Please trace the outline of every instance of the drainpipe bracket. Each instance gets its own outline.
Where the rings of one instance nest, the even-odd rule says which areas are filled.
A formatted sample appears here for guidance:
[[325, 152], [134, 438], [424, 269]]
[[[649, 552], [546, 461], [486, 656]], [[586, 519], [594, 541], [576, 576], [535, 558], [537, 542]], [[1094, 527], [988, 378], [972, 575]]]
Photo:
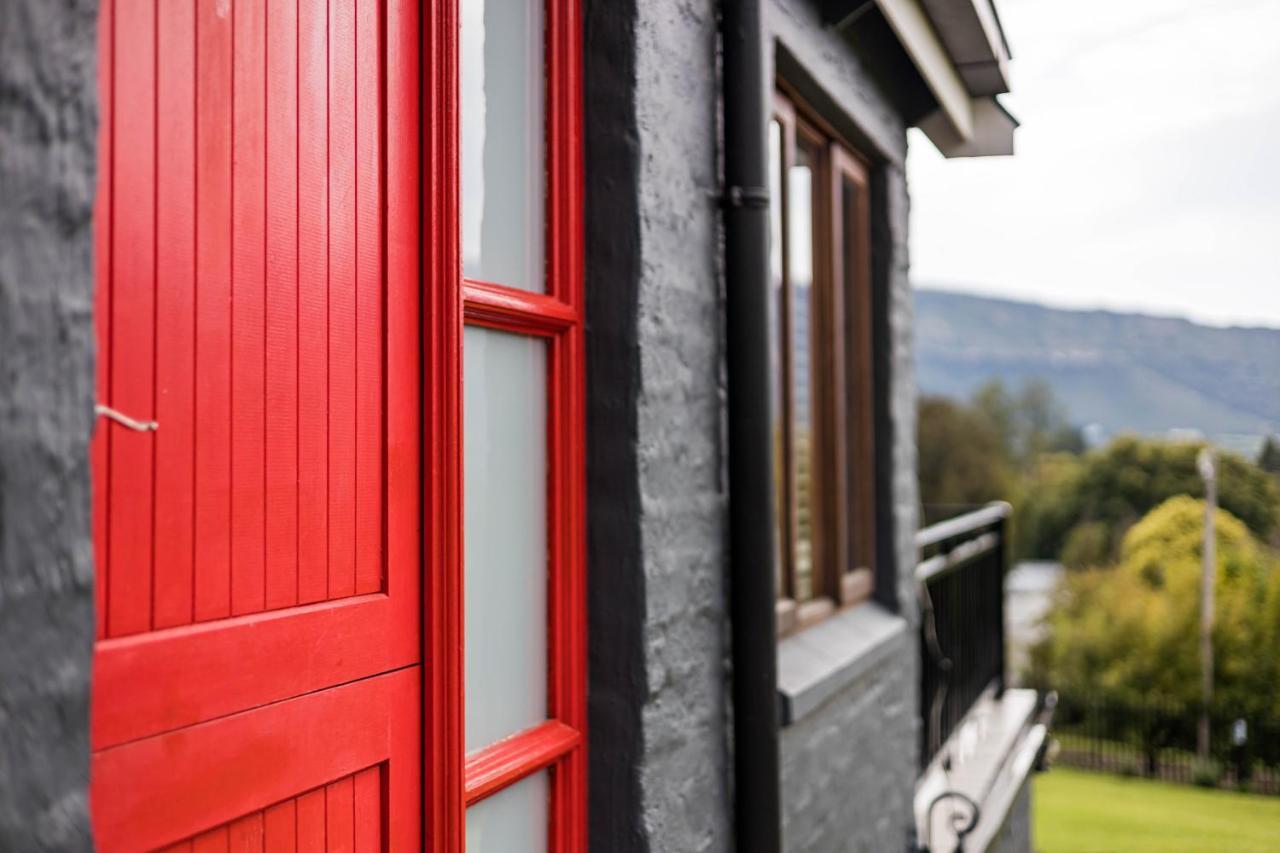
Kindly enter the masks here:
[[755, 186], [729, 186], [721, 200], [724, 207], [734, 208], [767, 209], [770, 202], [770, 195], [767, 188]]

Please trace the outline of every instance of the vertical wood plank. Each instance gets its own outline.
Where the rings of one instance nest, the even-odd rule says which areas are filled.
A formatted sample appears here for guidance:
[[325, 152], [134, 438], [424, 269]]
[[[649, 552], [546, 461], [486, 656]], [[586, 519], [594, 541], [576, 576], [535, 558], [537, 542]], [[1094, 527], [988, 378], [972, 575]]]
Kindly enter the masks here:
[[[128, 48], [115, 55], [115, 102], [129, 105], [129, 120], [116, 125], [113, 206], [112, 407], [142, 421], [154, 418], [155, 174], [155, 7], [149, 0], [118, 0], [115, 10], [115, 33], [129, 35]], [[151, 623], [152, 559], [153, 433], [127, 430], [113, 424], [111, 445], [110, 524], [109, 542], [112, 582], [108, 590], [108, 633], [113, 637], [149, 630]]]
[[327, 785], [325, 792], [326, 802], [326, 852], [331, 853], [352, 853], [354, 841], [354, 789], [352, 776]]
[[[354, 850], [358, 853], [379, 853], [382, 849], [382, 820], [381, 767], [373, 767], [360, 772], [354, 777]], [[396, 760], [407, 760], [408, 756], [396, 756]]]
[[326, 825], [326, 795], [324, 789], [317, 789], [302, 795], [297, 799], [296, 816], [297, 820], [296, 828], [297, 851], [325, 851]]
[[326, 0], [299, 0], [299, 100], [298, 163], [299, 197], [298, 254], [299, 274], [298, 315], [299, 385], [298, 460], [299, 470], [298, 601], [304, 603], [322, 600], [327, 596], [328, 572], [327, 524], [328, 506], [328, 273], [327, 269], [328, 153], [328, 50]]
[[229, 853], [263, 853], [264, 847], [264, 817], [262, 812], [257, 812], [232, 822], [228, 828], [228, 845]]
[[417, 3], [395, 2], [387, 6], [387, 60], [385, 278], [387, 312], [384, 316], [386, 364], [385, 374], [386, 432], [384, 452], [387, 590], [390, 595], [419, 599], [422, 552], [418, 529], [423, 522], [422, 447], [433, 433], [424, 432], [422, 416], [423, 367], [422, 308], [423, 286], [419, 248], [423, 211], [419, 192], [420, 158], [428, 156], [419, 122], [419, 11]]
[[262, 611], [265, 591], [264, 549], [265, 545], [264, 443], [265, 423], [265, 121], [265, 6], [264, 2], [238, 3], [233, 14], [233, 149], [232, 416], [232, 614]]
[[162, 119], [157, 126], [157, 238], [156, 419], [164, 428], [156, 432], [154, 627], [164, 628], [192, 622], [194, 508], [193, 504], [195, 357], [195, 105], [192, 95], [195, 85], [195, 11], [192, 3], [159, 3], [158, 7], [158, 59], [157, 110]]
[[297, 602], [298, 496], [297, 486], [298, 378], [298, 206], [298, 133], [297, 0], [269, 0], [267, 7], [267, 123], [266, 388], [266, 607], [274, 610]]
[[383, 498], [382, 455], [384, 398], [382, 392], [383, 336], [383, 252], [381, 212], [383, 203], [382, 156], [382, 104], [380, 3], [376, 0], [358, 0], [356, 12], [356, 238], [356, 498], [355, 502], [356, 570], [355, 593], [377, 592], [382, 588], [383, 540]]
[[[97, 189], [94, 206], [95, 319], [98, 349], [95, 384], [97, 401], [111, 400], [110, 369], [111, 359], [110, 322], [112, 282], [111, 248], [112, 240], [111, 218], [113, 210], [111, 197], [114, 162], [112, 154], [114, 67], [113, 53], [114, 35], [113, 0], [102, 0], [99, 10], [98, 44], [99, 58], [98, 90], [100, 110]], [[111, 429], [108, 421], [98, 418], [95, 422], [90, 448], [92, 475], [92, 530], [95, 562], [96, 639], [105, 638], [108, 617], [107, 592], [110, 582], [108, 542], [109, 488], [109, 448]]]
[[229, 853], [229, 833], [228, 828], [224, 826], [206, 832], [193, 839], [192, 846], [193, 853]]
[[329, 560], [328, 597], [332, 599], [353, 595], [355, 588], [355, 337], [355, 42], [354, 0], [330, 0], [329, 11], [329, 267], [328, 341], [329, 345]]
[[231, 201], [232, 161], [232, 35], [231, 6], [223, 0], [197, 0], [197, 232], [196, 421], [195, 458], [195, 621], [226, 617], [230, 612], [231, 395], [231, 269], [232, 243]]
[[299, 849], [297, 845], [297, 805], [295, 800], [288, 800], [266, 810], [264, 820], [264, 850], [268, 853], [295, 853]]

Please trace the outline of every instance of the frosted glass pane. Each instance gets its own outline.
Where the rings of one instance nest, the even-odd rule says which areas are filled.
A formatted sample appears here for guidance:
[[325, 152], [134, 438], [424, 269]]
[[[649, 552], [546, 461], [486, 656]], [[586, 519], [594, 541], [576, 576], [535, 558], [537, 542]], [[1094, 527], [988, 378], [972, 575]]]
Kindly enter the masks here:
[[549, 778], [546, 770], [525, 779], [469, 808], [466, 815], [466, 853], [546, 853], [548, 846]]
[[544, 168], [544, 101], [543, 20], [541, 0], [461, 0], [461, 95], [462, 251], [465, 276], [538, 292], [545, 291], [543, 264], [545, 185]]
[[470, 751], [544, 721], [546, 717], [547, 646], [546, 345], [543, 340], [468, 326], [464, 334], [464, 482], [465, 748]]

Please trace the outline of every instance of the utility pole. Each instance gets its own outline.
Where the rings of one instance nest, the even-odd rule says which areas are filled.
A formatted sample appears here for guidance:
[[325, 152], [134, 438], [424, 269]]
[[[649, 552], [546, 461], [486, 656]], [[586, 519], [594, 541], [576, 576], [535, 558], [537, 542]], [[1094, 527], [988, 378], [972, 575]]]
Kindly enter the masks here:
[[1214, 607], [1216, 568], [1215, 520], [1217, 501], [1216, 463], [1212, 450], [1207, 446], [1198, 453], [1197, 465], [1205, 485], [1205, 514], [1203, 539], [1200, 635], [1201, 679], [1201, 700], [1202, 706], [1197, 735], [1197, 752], [1200, 762], [1208, 762], [1210, 755], [1210, 705], [1212, 700], [1214, 667], [1212, 637], [1214, 618]]

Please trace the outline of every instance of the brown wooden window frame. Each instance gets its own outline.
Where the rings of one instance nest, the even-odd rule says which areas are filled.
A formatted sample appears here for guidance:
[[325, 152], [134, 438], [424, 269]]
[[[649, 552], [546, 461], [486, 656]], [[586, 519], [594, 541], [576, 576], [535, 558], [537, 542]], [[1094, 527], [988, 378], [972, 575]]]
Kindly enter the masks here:
[[[875, 552], [874, 384], [872, 362], [872, 295], [869, 182], [868, 162], [832, 128], [789, 91], [775, 91], [770, 138], [781, 128], [780, 163], [770, 165], [781, 170], [774, 191], [776, 208], [770, 216], [781, 216], [781, 281], [775, 287], [770, 341], [775, 369], [775, 444], [777, 552], [774, 559], [778, 582], [777, 623], [779, 634], [791, 633], [870, 597], [873, 587]], [[792, 311], [797, 307], [791, 273], [791, 219], [794, 215], [788, 177], [803, 147], [814, 171], [812, 201], [813, 261], [809, 328], [811, 452], [810, 459], [810, 572], [806, 589], [798, 570], [799, 505]]]

